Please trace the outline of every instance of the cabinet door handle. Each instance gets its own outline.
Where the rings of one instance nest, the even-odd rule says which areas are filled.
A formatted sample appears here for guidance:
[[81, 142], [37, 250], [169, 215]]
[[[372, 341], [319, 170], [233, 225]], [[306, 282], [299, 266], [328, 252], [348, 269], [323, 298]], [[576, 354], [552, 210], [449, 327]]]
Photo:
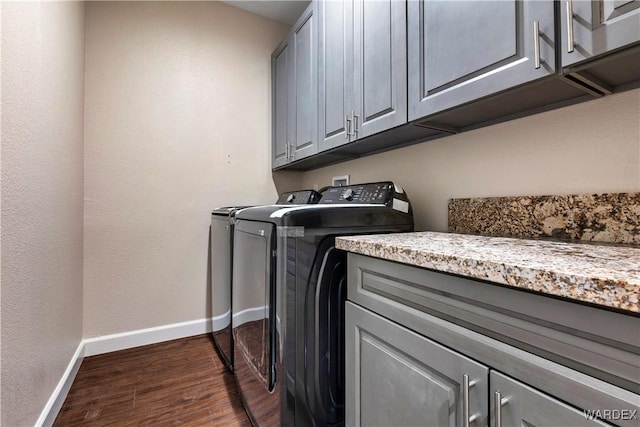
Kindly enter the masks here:
[[288, 140], [286, 143], [285, 155], [285, 159], [288, 160], [289, 160], [290, 156], [290, 144]]
[[494, 427], [502, 427], [501, 412], [501, 408], [507, 404], [509, 400], [508, 398], [503, 398], [500, 391], [496, 391], [494, 394], [494, 418], [495, 422]]
[[478, 418], [478, 414], [470, 415], [469, 394], [470, 388], [476, 385], [478, 381], [470, 381], [469, 376], [466, 372], [463, 376], [463, 423], [463, 427], [469, 427], [470, 423], [474, 422]]
[[350, 139], [353, 135], [353, 132], [351, 131], [352, 125], [352, 119], [347, 116], [349, 115], [345, 115], [346, 119], [346, 123], [345, 127], [346, 131], [346, 139]]
[[540, 38], [539, 21], [533, 21], [534, 41], [534, 61], [535, 69], [539, 69], [541, 67], [540, 52]]
[[354, 134], [357, 138], [358, 128], [358, 121], [359, 117], [356, 113], [355, 115], [355, 111], [352, 111], [352, 115], [354, 127]]
[[350, 134], [349, 133], [349, 126], [350, 120], [347, 114], [346, 113], [344, 117], [345, 119], [344, 123], [345, 135], [345, 139], [349, 139]]
[[574, 37], [573, 14], [573, 0], [567, 0], [566, 5], [567, 23], [566, 21], [567, 27], [567, 52], [571, 54], [574, 50]]

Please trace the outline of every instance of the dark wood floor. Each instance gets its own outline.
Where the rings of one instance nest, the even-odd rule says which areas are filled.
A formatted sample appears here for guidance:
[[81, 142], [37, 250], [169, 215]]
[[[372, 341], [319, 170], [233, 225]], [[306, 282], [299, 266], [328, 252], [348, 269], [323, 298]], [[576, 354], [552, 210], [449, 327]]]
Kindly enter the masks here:
[[191, 337], [85, 358], [53, 426], [137, 426], [142, 425], [165, 426], [181, 425], [192, 426], [250, 426], [232, 375], [225, 369], [208, 334]]

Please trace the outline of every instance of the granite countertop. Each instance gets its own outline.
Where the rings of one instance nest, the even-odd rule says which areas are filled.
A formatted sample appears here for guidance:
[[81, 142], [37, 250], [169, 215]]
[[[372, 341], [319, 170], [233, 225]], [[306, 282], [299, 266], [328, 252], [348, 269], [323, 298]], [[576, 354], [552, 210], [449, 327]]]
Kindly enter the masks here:
[[568, 298], [633, 312], [640, 312], [640, 247], [602, 245], [513, 238], [494, 237], [432, 232], [409, 233], [340, 237], [336, 238], [336, 247], [351, 252], [425, 268]]

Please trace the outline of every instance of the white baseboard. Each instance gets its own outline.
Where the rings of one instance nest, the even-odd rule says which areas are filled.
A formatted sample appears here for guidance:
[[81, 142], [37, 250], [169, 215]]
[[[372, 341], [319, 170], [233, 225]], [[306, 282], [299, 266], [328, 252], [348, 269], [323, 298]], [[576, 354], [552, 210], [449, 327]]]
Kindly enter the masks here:
[[233, 326], [240, 325], [250, 322], [260, 320], [265, 318], [266, 306], [250, 308], [243, 310], [237, 313], [233, 313]]
[[[255, 321], [265, 318], [266, 305], [261, 307], [257, 307], [246, 309], [233, 315], [233, 322], [237, 325], [243, 324], [248, 322]], [[220, 331], [231, 325], [231, 310], [228, 310], [226, 313], [212, 318], [212, 331]]]
[[177, 339], [211, 332], [211, 319], [203, 319], [173, 324], [121, 333], [86, 339], [84, 340], [85, 350], [85, 356], [91, 356], [125, 349]]
[[215, 331], [219, 331], [224, 329], [230, 325], [231, 321], [231, 312], [229, 309], [227, 312], [221, 315], [213, 317], [212, 320], [212, 330]]
[[81, 341], [77, 348], [60, 380], [43, 410], [35, 425], [37, 427], [48, 427], [52, 426], [61, 408], [72, 385], [84, 357], [84, 341]]
[[84, 339], [79, 345], [69, 364], [36, 423], [36, 427], [48, 427], [52, 426], [64, 402], [84, 358], [90, 356], [176, 339], [207, 333], [211, 332], [212, 320], [206, 318], [198, 320], [167, 325], [88, 339]]

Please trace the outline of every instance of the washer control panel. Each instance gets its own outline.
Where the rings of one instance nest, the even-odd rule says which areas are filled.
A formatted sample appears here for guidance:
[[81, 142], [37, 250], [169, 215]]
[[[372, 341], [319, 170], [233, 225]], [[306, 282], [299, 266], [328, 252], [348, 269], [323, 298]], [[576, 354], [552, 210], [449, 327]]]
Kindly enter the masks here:
[[392, 182], [381, 182], [377, 183], [373, 183], [353, 185], [338, 187], [332, 187], [324, 191], [319, 204], [342, 204], [346, 203], [363, 204], [387, 204], [393, 197], [397, 197], [397, 188]]

